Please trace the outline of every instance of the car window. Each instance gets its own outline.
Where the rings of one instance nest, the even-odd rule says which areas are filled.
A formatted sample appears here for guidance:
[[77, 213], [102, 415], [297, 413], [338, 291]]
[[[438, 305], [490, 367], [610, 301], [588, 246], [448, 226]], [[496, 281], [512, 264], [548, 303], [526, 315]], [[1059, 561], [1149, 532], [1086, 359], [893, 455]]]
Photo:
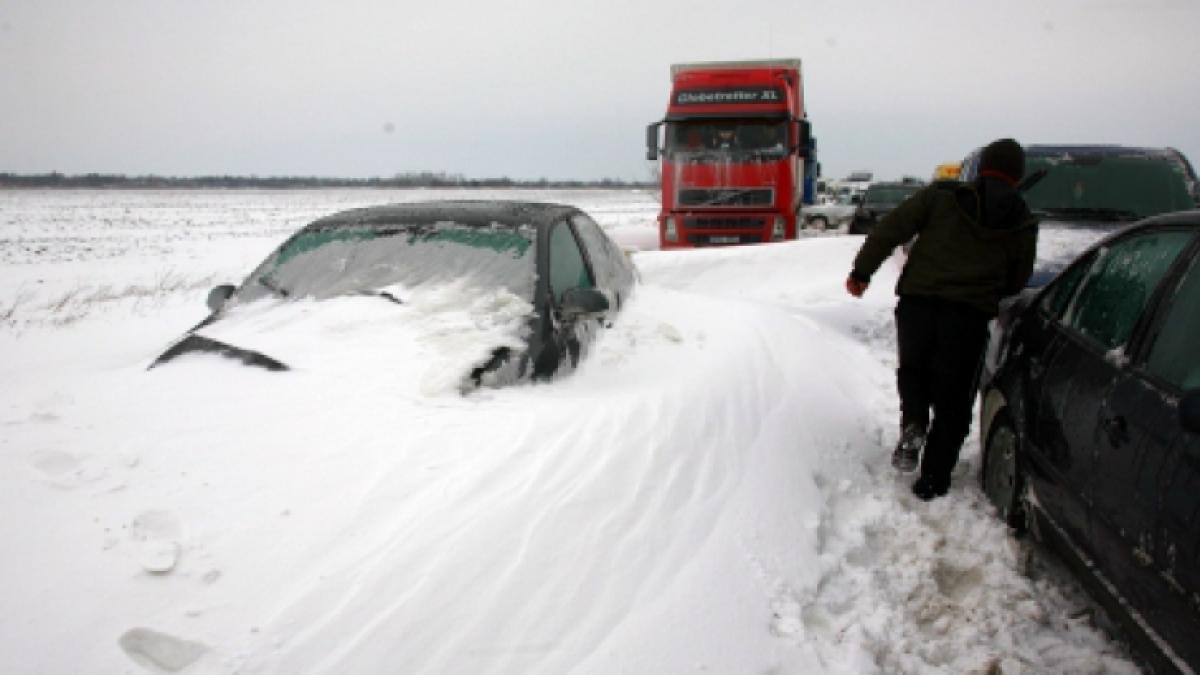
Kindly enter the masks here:
[[1031, 209], [1049, 216], [1115, 217], [1125, 214], [1130, 218], [1144, 217], [1189, 208], [1194, 204], [1184, 176], [1168, 158], [1160, 156], [1108, 156], [1084, 155], [1074, 156], [1064, 153], [1051, 156], [1028, 156], [1025, 168], [1026, 176], [1040, 169], [1047, 169], [1045, 177], [1026, 191], [1023, 196]]
[[589, 288], [593, 286], [593, 282], [570, 226], [564, 221], [554, 225], [550, 235], [549, 258], [550, 289], [555, 301], [560, 300], [563, 292], [571, 288]]
[[411, 289], [425, 285], [460, 283], [467, 287], [487, 290], [504, 288], [532, 302], [536, 280], [534, 249], [535, 230], [532, 226], [512, 227], [496, 225], [482, 227], [447, 221], [438, 223], [370, 222], [320, 223], [306, 227], [287, 240], [256, 269], [238, 291], [239, 300], [246, 302], [266, 297], [311, 298], [320, 299], [373, 291], [395, 286]]
[[1102, 248], [1094, 265], [1090, 267], [1082, 286], [1067, 310], [1065, 323], [1083, 335], [1097, 342], [1107, 350], [1126, 344], [1150, 296], [1170, 266], [1193, 235], [1186, 231], [1156, 231], [1135, 234]]
[[603, 231], [592, 219], [580, 213], [571, 219], [588, 253], [596, 279], [597, 284], [603, 288], [624, 294], [632, 284], [634, 277], [632, 265], [625, 253]]
[[1200, 305], [1200, 266], [1197, 262], [1200, 258], [1193, 258], [1190, 268], [1169, 300], [1170, 304], [1163, 323], [1154, 341], [1148, 356], [1146, 368], [1149, 373], [1184, 390], [1200, 387], [1200, 351], [1196, 344], [1196, 336], [1200, 334], [1200, 314], [1197, 310]]
[[1039, 307], [1044, 314], [1056, 319], [1061, 317], [1080, 282], [1093, 264], [1094, 260], [1088, 260], [1072, 266], [1062, 273], [1052, 284], [1040, 301]]

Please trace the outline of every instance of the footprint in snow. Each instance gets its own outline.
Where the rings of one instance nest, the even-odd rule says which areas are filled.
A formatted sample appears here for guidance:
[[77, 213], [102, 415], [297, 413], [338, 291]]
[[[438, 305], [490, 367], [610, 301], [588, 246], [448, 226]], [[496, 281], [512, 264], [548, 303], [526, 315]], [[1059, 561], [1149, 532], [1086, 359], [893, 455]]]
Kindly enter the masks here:
[[118, 641], [120, 648], [136, 663], [155, 672], [177, 673], [199, 660], [208, 650], [207, 646], [146, 628], [133, 628], [122, 635]]
[[139, 555], [139, 561], [144, 570], [153, 574], [167, 574], [178, 564], [182, 548], [179, 542], [182, 528], [174, 515], [167, 511], [149, 510], [138, 515], [133, 521], [130, 529], [132, 538], [141, 544]]

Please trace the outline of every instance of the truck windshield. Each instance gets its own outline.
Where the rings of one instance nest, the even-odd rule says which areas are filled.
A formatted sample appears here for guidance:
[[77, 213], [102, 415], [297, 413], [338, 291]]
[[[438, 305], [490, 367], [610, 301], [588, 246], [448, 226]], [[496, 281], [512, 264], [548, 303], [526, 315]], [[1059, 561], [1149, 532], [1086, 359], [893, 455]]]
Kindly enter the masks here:
[[1056, 156], [1029, 156], [1026, 162], [1026, 175], [1047, 168], [1047, 175], [1024, 194], [1030, 208], [1043, 217], [1067, 219], [1106, 220], [1132, 220], [1172, 211], [1194, 208], [1195, 204], [1180, 169], [1166, 158], [1149, 156], [1073, 156], [1065, 154]]
[[704, 121], [669, 122], [666, 137], [666, 155], [672, 159], [689, 159], [695, 161], [727, 161], [731, 159], [752, 159], [757, 158], [778, 159], [787, 155], [787, 123], [782, 121], [764, 120], [704, 120]]

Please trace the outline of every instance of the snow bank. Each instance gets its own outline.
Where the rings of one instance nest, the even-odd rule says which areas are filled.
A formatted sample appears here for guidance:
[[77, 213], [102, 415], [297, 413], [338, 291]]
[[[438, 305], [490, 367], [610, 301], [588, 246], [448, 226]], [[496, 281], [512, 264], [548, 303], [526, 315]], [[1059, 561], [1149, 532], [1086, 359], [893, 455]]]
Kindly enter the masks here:
[[[975, 486], [978, 456], [969, 445], [947, 499], [918, 503], [886, 463], [895, 436], [891, 310], [896, 265], [886, 265], [862, 301], [847, 298], [841, 285], [858, 239], [822, 237], [766, 247], [635, 255], [645, 283], [576, 371], [552, 383], [457, 395], [450, 386], [416, 386], [470, 350], [504, 338], [503, 323], [462, 330], [478, 316], [411, 309], [404, 329], [386, 323], [398, 307], [377, 298], [346, 298], [319, 315], [291, 305], [278, 325], [304, 328], [305, 341], [260, 324], [248, 333], [306, 357], [294, 372], [268, 373], [213, 356], [190, 357], [147, 372], [144, 366], [202, 314], [204, 289], [179, 289], [140, 309], [132, 299], [99, 305], [70, 323], [32, 320], [0, 332], [0, 536], [10, 554], [0, 559], [0, 670], [8, 672], [368, 673], [957, 672], [1133, 672], [1133, 666], [1089, 623], [1088, 605], [1054, 569], [1031, 559], [997, 524]], [[126, 281], [168, 264], [189, 278], [250, 269], [250, 252], [214, 233], [210, 259], [186, 243], [157, 260], [129, 256]], [[579, 195], [606, 227], [652, 229], [642, 196]], [[23, 258], [6, 278], [62, 284], [66, 268]]]

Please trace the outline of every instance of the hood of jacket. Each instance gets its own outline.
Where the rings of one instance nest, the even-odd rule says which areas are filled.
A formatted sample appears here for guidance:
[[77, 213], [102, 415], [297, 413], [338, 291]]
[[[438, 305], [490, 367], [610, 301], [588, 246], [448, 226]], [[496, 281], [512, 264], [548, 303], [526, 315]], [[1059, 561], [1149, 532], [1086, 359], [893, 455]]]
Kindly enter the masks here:
[[1037, 222], [1018, 190], [1008, 182], [994, 177], [982, 177], [972, 183], [959, 186], [955, 190], [955, 197], [958, 204], [972, 224], [976, 234], [982, 238], [989, 239], [1005, 236], [1019, 230], [1035, 226]]

